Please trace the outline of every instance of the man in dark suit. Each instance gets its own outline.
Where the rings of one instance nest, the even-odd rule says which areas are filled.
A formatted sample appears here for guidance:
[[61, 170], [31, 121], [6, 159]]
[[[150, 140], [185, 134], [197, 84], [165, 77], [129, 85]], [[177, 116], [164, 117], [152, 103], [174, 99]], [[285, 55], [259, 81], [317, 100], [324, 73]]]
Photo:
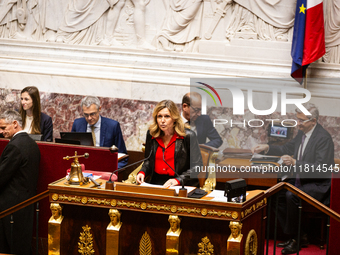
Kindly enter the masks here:
[[[191, 129], [196, 133], [199, 144], [204, 144], [215, 148], [219, 148], [223, 142], [220, 136], [214, 126], [209, 116], [207, 115], [201, 115], [201, 95], [196, 92], [192, 92], [185, 94], [182, 100], [182, 116], [185, 122], [189, 122]], [[207, 142], [207, 138], [210, 140]]]
[[[0, 132], [6, 138], [11, 139], [2, 153], [0, 159], [0, 211], [3, 211], [32, 197], [36, 194], [36, 190], [39, 172], [40, 152], [37, 144], [30, 138], [26, 132], [22, 130], [22, 121], [20, 115], [14, 111], [7, 111], [0, 116]], [[11, 235], [11, 215], [0, 219], [0, 253], [7, 253], [25, 255], [31, 254], [31, 248], [33, 225], [33, 204], [18, 211], [13, 214], [13, 232]]]
[[[96, 97], [92, 96], [88, 96], [82, 99], [81, 105], [83, 112], [84, 117], [76, 119], [73, 124], [71, 132], [92, 132], [94, 138], [94, 142], [95, 146], [106, 147], [110, 147], [114, 145], [118, 148], [118, 152], [121, 153], [127, 154], [127, 152], [123, 138], [119, 122], [108, 118], [102, 117], [100, 114], [101, 107], [100, 104], [100, 100]], [[118, 168], [124, 167], [127, 163], [127, 159], [118, 162]]]
[[[304, 106], [312, 115], [306, 115], [296, 108], [296, 116], [299, 130], [297, 135], [290, 141], [282, 146], [278, 146], [263, 144], [258, 145], [252, 148], [253, 153], [259, 153], [264, 151], [266, 154], [273, 155], [282, 156], [283, 164], [296, 167], [296, 177], [287, 181], [324, 204], [329, 204], [330, 198], [331, 172], [326, 173], [322, 172], [334, 164], [334, 146], [331, 135], [318, 123], [319, 112], [314, 104], [309, 103]], [[298, 229], [298, 207], [300, 200], [297, 196], [288, 191], [279, 195], [279, 209], [278, 218], [285, 234], [290, 235], [292, 238], [286, 242], [278, 244], [278, 247], [283, 247], [282, 254], [292, 254], [297, 252], [297, 246], [296, 237]], [[301, 240], [301, 246], [307, 245], [307, 241], [304, 236]]]

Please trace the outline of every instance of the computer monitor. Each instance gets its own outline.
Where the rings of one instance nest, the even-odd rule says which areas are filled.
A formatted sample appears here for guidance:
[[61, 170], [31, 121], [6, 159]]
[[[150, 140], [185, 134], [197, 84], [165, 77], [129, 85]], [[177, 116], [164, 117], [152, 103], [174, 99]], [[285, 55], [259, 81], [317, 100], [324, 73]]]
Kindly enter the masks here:
[[288, 137], [288, 127], [285, 127], [277, 125], [272, 125], [269, 129], [269, 137], [275, 137], [287, 139]]
[[[90, 132], [60, 132], [60, 136], [61, 138], [64, 142], [68, 140], [73, 141], [79, 141], [81, 146], [82, 145], [92, 146], [94, 145], [93, 142], [92, 133]], [[72, 144], [74, 144], [73, 142]]]
[[44, 135], [40, 134], [27, 134], [35, 141], [42, 141], [42, 136]]
[[59, 143], [70, 144], [79, 145], [81, 144], [79, 140], [71, 140], [67, 139], [55, 138], [55, 143]]

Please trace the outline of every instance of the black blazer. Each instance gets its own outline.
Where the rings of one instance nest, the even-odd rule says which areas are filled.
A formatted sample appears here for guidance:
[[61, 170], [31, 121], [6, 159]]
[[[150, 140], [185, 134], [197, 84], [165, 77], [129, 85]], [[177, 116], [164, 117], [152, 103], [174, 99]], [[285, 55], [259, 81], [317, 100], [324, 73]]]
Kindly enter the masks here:
[[40, 129], [41, 129], [42, 139], [44, 141], [52, 142], [53, 140], [53, 127], [52, 118], [46, 114], [41, 112]]
[[[195, 121], [195, 123], [197, 131], [197, 135], [198, 143], [200, 144], [204, 144], [215, 148], [219, 148], [222, 144], [223, 142], [220, 136], [214, 126], [209, 116], [207, 115], [200, 115]], [[210, 141], [206, 143], [206, 142], [207, 137]]]
[[23, 201], [35, 195], [37, 185], [39, 168], [40, 158], [40, 151], [38, 145], [30, 138], [25, 131], [14, 136], [7, 145], [1, 155], [0, 160], [0, 212]]
[[[329, 203], [329, 196], [331, 180], [331, 172], [324, 173], [315, 170], [313, 176], [319, 178], [310, 178], [310, 172], [303, 171], [300, 173], [299, 169], [300, 165], [303, 169], [307, 164], [310, 169], [320, 167], [322, 168], [324, 163], [327, 168], [334, 164], [334, 144], [331, 135], [319, 124], [317, 124], [306, 146], [301, 160], [296, 160], [296, 168], [299, 173], [301, 180], [300, 180], [303, 187], [301, 189], [316, 199], [326, 204]], [[267, 154], [280, 156], [285, 155], [293, 155], [294, 158], [297, 159], [299, 147], [301, 143], [303, 132], [299, 130], [297, 135], [290, 141], [282, 146], [276, 146], [270, 145], [269, 150]]]
[[[174, 178], [181, 182], [181, 184], [184, 179], [184, 185], [193, 186], [199, 187], [199, 182], [197, 177], [198, 173], [195, 172], [195, 166], [202, 166], [202, 159], [200, 149], [194, 132], [188, 129], [185, 129], [186, 135], [183, 139], [177, 139], [175, 143], [175, 172], [178, 173], [179, 177], [175, 176]], [[151, 154], [150, 158], [144, 162], [142, 167], [140, 171], [144, 173], [146, 177], [150, 175], [150, 183], [154, 183], [153, 178], [155, 163], [155, 157], [158, 146], [158, 142], [154, 139], [153, 139], [148, 130], [146, 140], [145, 157], [147, 157]]]
[[[0, 160], [0, 211], [5, 210], [34, 196], [36, 193], [38, 178], [40, 157], [40, 153], [37, 143], [30, 138], [25, 131], [14, 136], [7, 145], [1, 155]], [[11, 249], [11, 253], [26, 255], [30, 254], [31, 244], [31, 239], [33, 231], [33, 213], [34, 206], [30, 205], [14, 213], [13, 214], [14, 221], [12, 230], [10, 226], [10, 216], [7, 216], [0, 220], [2, 222], [1, 229], [2, 233], [10, 233], [13, 229], [13, 246]], [[0, 243], [3, 244], [7, 243], [8, 248], [11, 246], [8, 238], [1, 234], [0, 237], [1, 238]], [[5, 252], [6, 253], [10, 252], [4, 247], [0, 247], [0, 253]]]

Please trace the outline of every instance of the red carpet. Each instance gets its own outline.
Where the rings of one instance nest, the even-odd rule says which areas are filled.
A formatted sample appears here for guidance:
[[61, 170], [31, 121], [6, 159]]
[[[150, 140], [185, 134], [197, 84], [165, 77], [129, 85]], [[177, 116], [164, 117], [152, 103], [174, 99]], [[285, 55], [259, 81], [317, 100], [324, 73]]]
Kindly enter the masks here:
[[[306, 248], [302, 248], [299, 253], [299, 255], [325, 255], [326, 253], [326, 246], [325, 249], [321, 250], [320, 247], [312, 244], [311, 244]], [[274, 253], [273, 246], [274, 242], [273, 240], [269, 240], [268, 255], [273, 255]], [[282, 248], [277, 248], [276, 246], [276, 255], [281, 255], [281, 252]], [[265, 246], [265, 250], [264, 255], [267, 254], [266, 251], [266, 244]], [[334, 254], [328, 254], [331, 255], [336, 255]], [[279, 242], [281, 242], [280, 240]], [[277, 242], [278, 244], [278, 241]]]

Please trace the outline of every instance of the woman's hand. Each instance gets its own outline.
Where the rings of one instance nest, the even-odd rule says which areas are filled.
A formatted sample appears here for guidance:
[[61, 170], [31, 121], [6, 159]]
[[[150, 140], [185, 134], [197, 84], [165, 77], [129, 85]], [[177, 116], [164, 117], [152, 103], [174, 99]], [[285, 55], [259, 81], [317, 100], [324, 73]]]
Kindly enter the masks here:
[[178, 183], [176, 179], [170, 179], [164, 183], [163, 187], [165, 188], [169, 188], [169, 187], [178, 185]]
[[145, 177], [143, 173], [139, 173], [138, 175], [137, 173], [136, 179], [138, 184], [144, 183], [144, 177]]

